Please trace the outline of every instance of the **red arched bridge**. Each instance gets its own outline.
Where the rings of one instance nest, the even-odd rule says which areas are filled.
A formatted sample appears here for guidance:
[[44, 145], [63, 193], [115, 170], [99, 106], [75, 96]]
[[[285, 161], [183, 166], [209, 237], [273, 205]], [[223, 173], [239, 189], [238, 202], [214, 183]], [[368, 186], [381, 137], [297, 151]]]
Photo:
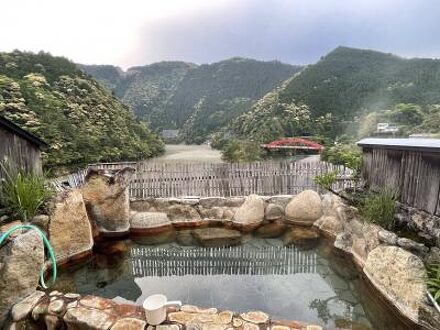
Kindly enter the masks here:
[[299, 150], [309, 150], [313, 151], [320, 152], [324, 149], [324, 146], [318, 143], [308, 139], [302, 138], [284, 138], [279, 140], [274, 141], [267, 144], [263, 144], [262, 147], [267, 149], [274, 150], [278, 149]]

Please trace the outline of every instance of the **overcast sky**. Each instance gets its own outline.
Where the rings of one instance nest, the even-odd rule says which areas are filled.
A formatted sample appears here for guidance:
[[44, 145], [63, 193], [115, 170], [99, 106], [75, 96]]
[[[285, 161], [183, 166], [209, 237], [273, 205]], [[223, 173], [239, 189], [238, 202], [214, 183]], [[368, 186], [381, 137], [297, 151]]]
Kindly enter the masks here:
[[124, 68], [165, 60], [181, 60], [199, 63], [208, 63], [235, 56], [241, 56], [267, 60], [275, 59], [294, 64], [312, 63], [339, 45], [380, 50], [408, 57], [440, 57], [440, 0], [157, 0], [0, 0], [0, 51], [10, 51], [14, 49], [37, 51], [44, 50], [56, 55], [63, 55], [76, 62], [88, 64], [113, 64]]

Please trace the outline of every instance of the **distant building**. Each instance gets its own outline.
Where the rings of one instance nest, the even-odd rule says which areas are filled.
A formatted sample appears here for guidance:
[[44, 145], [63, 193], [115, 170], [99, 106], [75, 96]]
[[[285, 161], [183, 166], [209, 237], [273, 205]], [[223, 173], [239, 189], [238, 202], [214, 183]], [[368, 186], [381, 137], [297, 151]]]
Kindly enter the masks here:
[[376, 132], [373, 134], [378, 135], [394, 135], [399, 132], [399, 128], [395, 125], [388, 123], [378, 123], [377, 126]]
[[[0, 117], [0, 161], [10, 170], [14, 172], [21, 170], [28, 172], [32, 172], [36, 174], [42, 174], [41, 148], [47, 146], [46, 143], [34, 135], [24, 130], [9, 120], [1, 116]], [[0, 169], [0, 179], [5, 176], [0, 167]]]
[[177, 139], [179, 135], [179, 130], [173, 130], [170, 129], [166, 130], [162, 130], [161, 135], [161, 137], [165, 140], [170, 140]]

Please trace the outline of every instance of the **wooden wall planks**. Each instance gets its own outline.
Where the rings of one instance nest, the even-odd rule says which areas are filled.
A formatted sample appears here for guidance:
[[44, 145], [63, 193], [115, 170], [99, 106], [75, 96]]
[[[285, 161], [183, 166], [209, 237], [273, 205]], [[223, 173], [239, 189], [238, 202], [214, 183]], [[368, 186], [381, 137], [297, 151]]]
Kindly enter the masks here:
[[363, 157], [363, 175], [370, 186], [374, 189], [386, 187], [394, 189], [399, 193], [401, 202], [405, 204], [427, 212], [431, 214], [440, 215], [440, 203], [439, 199], [440, 187], [440, 155], [418, 151], [398, 150], [393, 150], [382, 148], [364, 148]]

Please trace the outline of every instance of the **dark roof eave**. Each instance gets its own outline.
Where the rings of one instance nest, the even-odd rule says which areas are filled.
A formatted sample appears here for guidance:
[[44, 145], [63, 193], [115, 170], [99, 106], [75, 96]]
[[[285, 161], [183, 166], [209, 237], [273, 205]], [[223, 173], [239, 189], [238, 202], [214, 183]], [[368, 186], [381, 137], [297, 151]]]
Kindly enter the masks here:
[[0, 126], [2, 126], [13, 132], [21, 137], [34, 144], [41, 148], [49, 147], [48, 146], [48, 144], [36, 136], [19, 127], [19, 126], [15, 124], [11, 121], [2, 116], [0, 116]]
[[410, 147], [398, 146], [370, 145], [366, 144], [360, 145], [360, 144], [358, 145], [362, 148], [370, 148], [383, 149], [401, 151], [416, 151], [428, 153], [440, 153], [440, 149], [433, 148], [419, 147]]
[[[375, 148], [404, 151], [420, 151], [430, 153], [440, 153], [440, 140], [435, 141], [430, 141], [424, 140], [412, 138], [408, 139], [385, 139], [368, 138], [357, 142], [357, 145], [363, 148]], [[398, 143], [402, 141], [404, 143]]]

